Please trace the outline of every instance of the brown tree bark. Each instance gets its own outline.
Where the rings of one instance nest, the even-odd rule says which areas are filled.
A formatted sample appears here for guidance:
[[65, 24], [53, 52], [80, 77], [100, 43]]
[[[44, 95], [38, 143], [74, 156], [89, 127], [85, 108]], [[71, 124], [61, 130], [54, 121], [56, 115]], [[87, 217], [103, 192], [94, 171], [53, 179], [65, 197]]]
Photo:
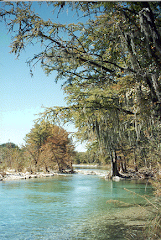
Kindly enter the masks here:
[[111, 175], [112, 177], [116, 176], [120, 176], [118, 169], [117, 162], [117, 157], [116, 152], [114, 149], [111, 155]]

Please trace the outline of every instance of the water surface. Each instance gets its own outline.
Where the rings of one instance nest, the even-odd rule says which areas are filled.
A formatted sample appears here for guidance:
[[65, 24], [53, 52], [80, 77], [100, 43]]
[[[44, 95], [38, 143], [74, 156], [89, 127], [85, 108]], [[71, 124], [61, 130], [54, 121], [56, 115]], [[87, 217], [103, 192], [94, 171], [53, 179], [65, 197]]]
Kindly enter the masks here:
[[144, 199], [125, 190], [125, 188], [140, 195], [148, 195], [152, 193], [151, 186], [144, 183], [139, 183], [135, 181], [124, 181], [116, 182], [108, 181], [97, 176], [89, 175], [74, 174], [72, 175], [57, 176], [41, 179], [33, 179], [16, 181], [0, 182], [0, 239], [23, 240], [28, 239], [35, 240], [42, 239], [46, 240], [53, 239], [61, 240], [70, 239], [120, 239], [126, 239], [128, 228], [134, 232], [140, 230], [143, 221], [137, 211], [142, 211], [142, 207], [145, 203]]

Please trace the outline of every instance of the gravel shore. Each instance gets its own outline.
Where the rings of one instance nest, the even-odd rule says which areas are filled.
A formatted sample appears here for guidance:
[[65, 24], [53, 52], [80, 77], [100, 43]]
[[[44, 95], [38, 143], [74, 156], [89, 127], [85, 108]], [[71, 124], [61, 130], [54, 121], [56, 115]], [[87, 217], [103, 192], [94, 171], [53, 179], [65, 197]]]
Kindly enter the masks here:
[[[37, 178], [51, 177], [57, 175], [63, 175], [71, 173], [69, 172], [61, 173], [54, 171], [48, 172], [50, 173], [38, 172], [33, 173], [27, 172], [15, 172], [14, 170], [10, 169], [5, 172], [1, 173], [0, 174], [0, 181], [8, 181], [24, 179]], [[155, 174], [154, 172], [143, 171], [133, 172], [129, 171], [128, 173], [123, 175], [123, 177], [119, 177], [117, 176], [112, 178], [113, 181], [119, 181], [126, 178], [131, 179], [143, 179], [152, 178], [156, 175]], [[74, 169], [74, 173], [77, 174], [92, 175], [96, 175], [103, 178], [107, 179], [111, 179], [110, 176], [110, 172], [109, 170], [91, 169]]]
[[28, 172], [22, 173], [24, 172], [15, 173], [17, 172], [9, 171], [4, 172], [6, 173], [1, 173], [0, 176], [0, 181], [7, 181], [18, 180], [25, 179], [36, 178], [51, 177], [55, 175], [57, 175], [59, 174], [55, 172], [45, 173], [41, 172], [37, 172], [32, 174]]

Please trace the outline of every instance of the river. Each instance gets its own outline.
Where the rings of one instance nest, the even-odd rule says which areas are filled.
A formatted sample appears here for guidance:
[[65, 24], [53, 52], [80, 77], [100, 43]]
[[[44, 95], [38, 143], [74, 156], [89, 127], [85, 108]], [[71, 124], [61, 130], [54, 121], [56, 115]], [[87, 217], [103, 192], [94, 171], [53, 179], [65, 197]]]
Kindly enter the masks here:
[[[122, 240], [135, 236], [136, 232], [141, 234], [142, 226], [147, 213], [145, 211], [145, 200], [140, 196], [153, 194], [151, 186], [141, 182], [125, 180], [117, 182], [110, 181], [95, 175], [74, 174], [72, 175], [67, 175], [55, 176], [47, 178], [10, 181], [0, 181], [0, 239], [5, 240], [37, 240], [42, 239], [46, 240], [89, 239], [99, 239], [103, 240], [108, 239], [113, 240], [117, 239]], [[140, 195], [132, 194], [129, 190]], [[139, 240], [142, 239], [140, 234]], [[133, 239], [138, 239], [134, 237]]]

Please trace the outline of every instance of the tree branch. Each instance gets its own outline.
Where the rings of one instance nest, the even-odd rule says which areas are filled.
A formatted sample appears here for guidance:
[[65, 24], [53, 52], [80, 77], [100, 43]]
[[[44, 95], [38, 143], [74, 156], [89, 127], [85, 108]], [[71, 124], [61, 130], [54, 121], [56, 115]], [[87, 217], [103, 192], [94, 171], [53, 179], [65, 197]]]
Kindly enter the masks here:
[[56, 44], [59, 48], [64, 50], [67, 55], [75, 55], [75, 59], [82, 61], [80, 62], [85, 62], [92, 65], [100, 68], [107, 72], [112, 73], [116, 72], [115, 71], [105, 67], [106, 66], [103, 66], [96, 62], [92, 60], [87, 59], [82, 56], [78, 56], [78, 53], [74, 53], [69, 51], [66, 46], [63, 45], [59, 42], [49, 36], [48, 36], [44, 34], [40, 31], [39, 31], [38, 35], [41, 37], [45, 38], [51, 41]]

